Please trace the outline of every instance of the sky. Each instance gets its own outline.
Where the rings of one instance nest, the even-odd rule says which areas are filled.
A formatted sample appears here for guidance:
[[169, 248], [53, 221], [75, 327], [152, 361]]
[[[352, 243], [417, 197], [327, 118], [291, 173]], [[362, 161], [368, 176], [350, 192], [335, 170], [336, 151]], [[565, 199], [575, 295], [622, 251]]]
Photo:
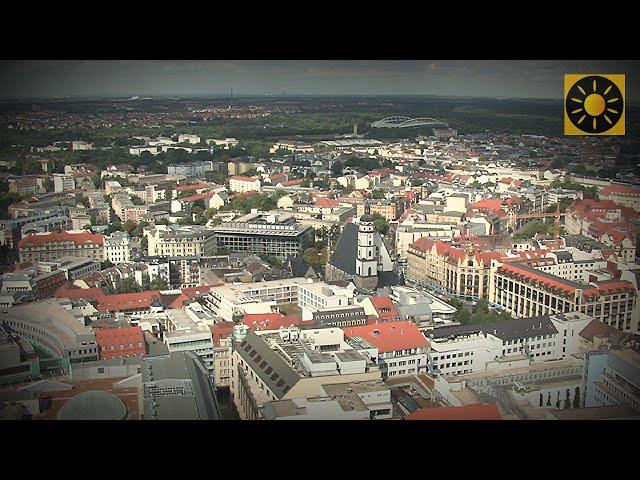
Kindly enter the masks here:
[[563, 73], [626, 73], [627, 101], [636, 101], [640, 93], [637, 79], [640, 72], [640, 61], [503, 60], [213, 60], [30, 60], [26, 61], [0, 61], [0, 99], [82, 96], [175, 96], [228, 95], [232, 87], [236, 96], [253, 95], [418, 95], [533, 98], [563, 98]]

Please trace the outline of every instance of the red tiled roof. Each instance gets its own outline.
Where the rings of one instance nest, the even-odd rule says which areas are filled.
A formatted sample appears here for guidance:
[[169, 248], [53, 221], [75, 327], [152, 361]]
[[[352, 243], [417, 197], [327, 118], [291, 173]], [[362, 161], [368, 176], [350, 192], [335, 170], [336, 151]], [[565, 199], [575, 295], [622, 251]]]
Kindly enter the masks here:
[[19, 242], [19, 248], [43, 246], [48, 243], [57, 242], [67, 242], [71, 241], [75, 243], [75, 245], [85, 245], [91, 243], [98, 245], [103, 245], [103, 234], [94, 234], [88, 231], [84, 231], [79, 233], [71, 233], [68, 231], [62, 231], [60, 232], [52, 232], [37, 234], [33, 233], [22, 238]]
[[378, 348], [379, 353], [391, 352], [393, 351], [425, 347], [429, 344], [428, 340], [414, 324], [404, 321], [380, 323], [369, 325], [344, 328], [345, 337], [359, 337]]
[[216, 192], [203, 192], [205, 193], [196, 194], [179, 198], [178, 200], [181, 202], [193, 202], [210, 198], [214, 196]]
[[250, 177], [242, 176], [233, 176], [229, 178], [237, 181], [254, 182], [258, 182], [259, 180], [260, 179]]
[[214, 324], [210, 329], [212, 334], [213, 340], [215, 346], [220, 346], [220, 340], [228, 337], [233, 334], [234, 326], [234, 322], [228, 322], [225, 321]]
[[423, 408], [405, 416], [404, 420], [501, 420], [501, 416], [497, 405], [484, 403], [486, 404], [475, 404], [458, 407], [439, 407], [433, 408], [431, 407]]
[[209, 185], [205, 183], [196, 183], [198, 184], [183, 185], [177, 186], [176, 189], [178, 191], [189, 191], [209, 188]]
[[378, 314], [379, 318], [387, 321], [391, 321], [399, 319], [399, 313], [396, 307], [388, 296], [374, 296], [370, 298], [371, 302], [376, 310]]
[[541, 273], [525, 270], [519, 267], [517, 263], [509, 264], [511, 263], [506, 263], [499, 267], [498, 271], [503, 272], [507, 272], [522, 277], [531, 282], [537, 282], [549, 287], [558, 289], [568, 294], [574, 294], [576, 290], [576, 287], [570, 284], [559, 277], [557, 279], [546, 276]]
[[70, 283], [66, 283], [56, 290], [54, 297], [59, 298], [79, 299], [96, 300], [102, 298], [106, 296], [102, 289], [96, 287], [85, 289], [75, 287]]
[[300, 185], [303, 181], [303, 179], [294, 179], [296, 180], [291, 180], [284, 183], [283, 184], [284, 187], [291, 186], [295, 186]]
[[97, 309], [100, 311], [118, 311], [132, 309], [149, 308], [151, 305], [154, 298], [160, 298], [160, 292], [156, 290], [142, 292], [111, 295], [105, 296], [99, 300]]
[[632, 196], [640, 196], [640, 188], [628, 187], [626, 186], [612, 185], [603, 188], [600, 192], [601, 195], [611, 195]]
[[330, 208], [335, 207], [339, 205], [339, 201], [335, 199], [321, 198], [316, 198], [315, 201], [315, 205], [321, 208]]
[[140, 342], [144, 342], [143, 332], [139, 326], [130, 326], [132, 327], [112, 328], [100, 329], [95, 331], [96, 343], [101, 347], [107, 346], [113, 344], [113, 345], [127, 343], [134, 343], [134, 345]]

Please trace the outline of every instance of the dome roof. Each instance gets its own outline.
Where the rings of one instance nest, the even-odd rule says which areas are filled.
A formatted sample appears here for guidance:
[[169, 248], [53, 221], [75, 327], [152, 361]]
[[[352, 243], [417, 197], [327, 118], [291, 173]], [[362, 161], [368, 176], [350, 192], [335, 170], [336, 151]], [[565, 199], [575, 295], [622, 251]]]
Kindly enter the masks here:
[[360, 222], [371, 222], [371, 223], [375, 222], [376, 218], [373, 215], [369, 214], [363, 214], [360, 219]]
[[101, 391], [89, 391], [80, 394], [65, 403], [57, 415], [58, 420], [125, 420], [127, 413], [126, 405], [115, 395], [109, 392]]

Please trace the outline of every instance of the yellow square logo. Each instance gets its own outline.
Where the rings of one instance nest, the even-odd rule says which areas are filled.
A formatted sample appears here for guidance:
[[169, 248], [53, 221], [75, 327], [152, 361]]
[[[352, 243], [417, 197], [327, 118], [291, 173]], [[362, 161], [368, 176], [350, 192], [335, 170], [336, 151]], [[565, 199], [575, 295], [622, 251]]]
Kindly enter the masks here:
[[564, 135], [625, 135], [625, 74], [564, 74]]

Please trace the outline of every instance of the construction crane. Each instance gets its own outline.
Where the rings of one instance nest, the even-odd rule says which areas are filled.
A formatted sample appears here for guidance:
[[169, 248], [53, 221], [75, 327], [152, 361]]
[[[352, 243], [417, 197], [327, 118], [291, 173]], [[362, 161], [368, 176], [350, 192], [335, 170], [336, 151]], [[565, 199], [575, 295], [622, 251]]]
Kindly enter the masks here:
[[560, 202], [556, 203], [556, 208], [555, 212], [535, 212], [519, 214], [513, 213], [509, 213], [509, 222], [513, 229], [517, 224], [518, 220], [531, 219], [544, 218], [555, 217], [554, 225], [554, 236], [558, 239], [560, 235], [561, 217], [562, 213], [560, 211]]

